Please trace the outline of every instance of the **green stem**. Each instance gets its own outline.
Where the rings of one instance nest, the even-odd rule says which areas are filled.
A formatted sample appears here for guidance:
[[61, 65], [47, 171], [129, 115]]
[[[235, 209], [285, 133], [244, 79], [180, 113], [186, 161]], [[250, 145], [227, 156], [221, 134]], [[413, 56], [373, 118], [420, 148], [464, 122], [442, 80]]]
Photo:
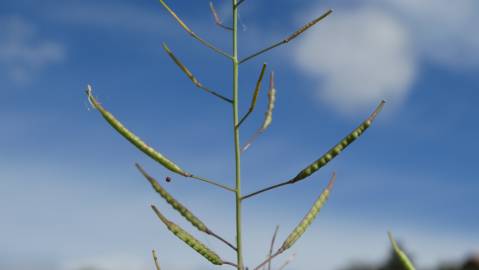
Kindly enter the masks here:
[[238, 124], [239, 120], [238, 105], [238, 94], [239, 78], [238, 71], [239, 67], [238, 54], [238, 33], [237, 29], [238, 23], [238, 8], [237, 4], [238, 0], [232, 0], [233, 14], [233, 56], [232, 60], [233, 64], [233, 115], [234, 121], [233, 125], [234, 133], [235, 160], [236, 176], [236, 237], [237, 259], [237, 270], [243, 270], [242, 238], [241, 219], [241, 177], [240, 154], [241, 154]]

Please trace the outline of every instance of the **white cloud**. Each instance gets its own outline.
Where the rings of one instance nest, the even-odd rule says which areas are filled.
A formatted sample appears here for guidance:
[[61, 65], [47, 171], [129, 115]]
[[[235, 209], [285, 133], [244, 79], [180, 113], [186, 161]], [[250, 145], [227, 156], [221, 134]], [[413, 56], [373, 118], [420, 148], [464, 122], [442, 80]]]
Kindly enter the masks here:
[[453, 67], [454, 68], [479, 66], [479, 35], [475, 34], [477, 29], [479, 2], [474, 0], [464, 0], [452, 2], [445, 0], [427, 0], [423, 1], [403, 0], [378, 1], [379, 3], [392, 12], [396, 12], [398, 17], [404, 25], [408, 27], [415, 43], [415, 47], [419, 58], [424, 58], [434, 61], [439, 64]]
[[64, 49], [62, 45], [56, 42], [39, 38], [37, 36], [36, 30], [34, 26], [25, 20], [19, 17], [10, 16], [8, 17], [0, 17], [0, 70], [3, 74], [0, 76], [4, 76], [10, 81], [17, 85], [23, 85], [29, 83], [38, 72], [40, 72], [52, 64], [60, 62], [64, 59], [65, 55]]
[[404, 98], [415, 75], [415, 65], [409, 37], [405, 28], [398, 22], [379, 9], [373, 8], [362, 8], [354, 10], [343, 11], [330, 17], [319, 27], [306, 34], [297, 48], [296, 55], [297, 63], [301, 69], [318, 79], [319, 96], [325, 103], [333, 105], [342, 112], [353, 112], [366, 107], [372, 107], [381, 99], [392, 100], [393, 104]]
[[[341, 112], [355, 112], [365, 107], [372, 107], [372, 103], [382, 99], [387, 99], [393, 104], [399, 105], [407, 96], [424, 63], [436, 64], [453, 69], [476, 68], [479, 64], [479, 35], [474, 34], [479, 15], [475, 11], [479, 10], [479, 2], [472, 0], [453, 2], [442, 0], [415, 1], [411, 0], [390, 0], [386, 1], [361, 1], [350, 7], [343, 7], [320, 25], [298, 40], [299, 45], [294, 56], [297, 64], [304, 71], [316, 79], [318, 96], [323, 103], [330, 104]], [[324, 8], [310, 8], [305, 14], [321, 12]]]

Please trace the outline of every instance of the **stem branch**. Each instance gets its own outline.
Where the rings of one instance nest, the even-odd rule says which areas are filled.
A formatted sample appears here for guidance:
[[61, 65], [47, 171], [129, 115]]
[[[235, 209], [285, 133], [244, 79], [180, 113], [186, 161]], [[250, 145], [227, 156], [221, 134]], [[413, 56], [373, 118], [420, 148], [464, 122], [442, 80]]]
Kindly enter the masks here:
[[233, 67], [233, 124], [234, 139], [235, 159], [235, 166], [236, 174], [235, 172], [236, 192], [236, 236], [237, 258], [237, 270], [243, 270], [242, 236], [241, 203], [241, 166], [240, 157], [241, 153], [240, 148], [240, 143], [239, 130], [237, 127], [239, 119], [238, 112], [238, 99], [239, 77], [238, 70], [239, 72], [238, 51], [238, 11], [237, 4], [238, 0], [232, 0], [233, 16], [233, 33], [232, 37], [233, 47], [233, 55], [232, 59]]
[[216, 47], [210, 43], [200, 37], [189, 28], [179, 17], [164, 1], [165, 0], [159, 0], [160, 2], [164, 7], [180, 25], [183, 29], [195, 39], [205, 46], [211, 49], [215, 52], [228, 58], [228, 59], [232, 59], [231, 55]]
[[191, 178], [202, 181], [203, 182], [219, 187], [232, 192], [236, 192], [236, 190], [225, 185], [218, 183], [215, 182], [211, 180], [209, 180], [205, 178], [193, 175], [191, 175], [190, 178]]

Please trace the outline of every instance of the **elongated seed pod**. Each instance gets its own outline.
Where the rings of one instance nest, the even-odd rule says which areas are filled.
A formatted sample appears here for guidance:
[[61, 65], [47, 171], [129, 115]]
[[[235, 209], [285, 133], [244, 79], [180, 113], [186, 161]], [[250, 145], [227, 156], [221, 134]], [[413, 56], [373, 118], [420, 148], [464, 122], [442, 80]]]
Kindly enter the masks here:
[[413, 264], [405, 253], [405, 252], [401, 250], [396, 241], [390, 232], [388, 232], [388, 236], [390, 240], [394, 250], [396, 254], [400, 260], [406, 270], [415, 270], [415, 268]]
[[263, 63], [262, 69], [261, 69], [259, 77], [257, 81], [253, 95], [250, 106], [249, 111], [253, 111], [256, 105], [258, 95], [261, 88], [262, 83], [263, 79], [267, 67], [267, 63]]
[[170, 221], [164, 216], [161, 213], [153, 204], [152, 207], [153, 210], [159, 218], [166, 226], [170, 231], [184, 242], [193, 249], [204, 257], [214, 265], [221, 265], [225, 262], [214, 252], [205, 245], [183, 229], [176, 224]]
[[237, 127], [241, 126], [241, 125], [254, 110], [256, 106], [257, 100], [258, 94], [259, 96], [259, 91], [260, 91], [263, 79], [267, 66], [266, 62], [265, 64], [264, 62], [258, 79], [255, 87], [250, 105], [250, 106], [247, 112], [241, 119], [237, 125]]
[[291, 247], [303, 234], [311, 224], [314, 220], [327, 200], [330, 194], [330, 192], [334, 184], [336, 178], [336, 174], [334, 173], [327, 187], [323, 191], [314, 204], [310, 210], [287, 238], [281, 247], [278, 251], [279, 253], [283, 252]]
[[126, 139], [130, 142], [140, 150], [153, 159], [162, 165], [166, 168], [174, 172], [189, 178], [191, 174], [186, 172], [177, 165], [141, 140], [140, 138], [130, 131], [97, 101], [92, 94], [92, 87], [88, 85], [86, 93], [87, 93], [88, 99], [94, 108], [98, 110], [107, 122], [119, 133]]
[[200, 231], [210, 234], [210, 231], [204, 223], [198, 218], [188, 209], [167, 192], [159, 183], [156, 179], [151, 176], [138, 164], [135, 164], [137, 168], [141, 173], [150, 183], [154, 189], [161, 197], [184, 217], [188, 221], [195, 227]]
[[173, 17], [180, 25], [181, 27], [191, 35], [195, 35], [195, 33], [186, 25], [172, 9], [162, 0], [159, 0], [160, 2], [164, 7]]
[[302, 27], [292, 34], [286, 38], [285, 38], [283, 42], [286, 43], [287, 43], [300, 35], [309, 29], [328, 16], [333, 12], [332, 10], [328, 10], [328, 11], [319, 17], [302, 26]]
[[354, 130], [350, 134], [345, 137], [337, 144], [328, 151], [322, 156], [314, 162], [304, 169], [296, 176], [289, 182], [293, 183], [299, 181], [311, 175], [317, 171], [328, 163], [338, 155], [347, 147], [359, 137], [368, 129], [376, 117], [382, 109], [385, 103], [386, 102], [382, 101], [371, 115]]
[[174, 62], [192, 82], [196, 87], [201, 89], [208, 93], [212, 94], [230, 103], [234, 102], [230, 99], [204, 86], [193, 74], [175, 55], [169, 48], [166, 44], [167, 43], [163, 43], [163, 47], [166, 52], [169, 56]]
[[176, 57], [166, 44], [167, 43], [163, 43], [163, 47], [166, 52], [169, 56], [175, 63], [187, 76], [196, 86], [202, 88], [200, 87], [204, 87], [186, 66]]
[[272, 122], [272, 116], [275, 105], [276, 99], [276, 91], [274, 77], [274, 72], [272, 72], [270, 76], [270, 85], [268, 93], [268, 105], [267, 110], [265, 114], [265, 118], [264, 120], [261, 129], [263, 133], [271, 124]]
[[163, 6], [178, 23], [187, 33], [202, 44], [216, 52], [232, 60], [232, 56], [225, 52], [217, 48], [213, 45], [200, 37], [188, 27], [172, 9], [166, 4], [164, 0], [159, 0], [160, 2]]
[[250, 148], [253, 143], [261, 134], [265, 132], [272, 122], [272, 116], [275, 105], [276, 99], [276, 90], [274, 78], [274, 72], [271, 72], [270, 79], [270, 84], [268, 92], [268, 105], [262, 125], [252, 136], [242, 148], [241, 151], [244, 152]]

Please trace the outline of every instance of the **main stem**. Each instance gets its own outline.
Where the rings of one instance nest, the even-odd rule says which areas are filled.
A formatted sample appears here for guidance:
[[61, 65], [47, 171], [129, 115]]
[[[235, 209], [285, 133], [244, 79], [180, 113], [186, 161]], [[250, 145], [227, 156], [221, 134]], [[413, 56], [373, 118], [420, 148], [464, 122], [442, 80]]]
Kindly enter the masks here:
[[238, 0], [232, 0], [233, 10], [233, 56], [232, 60], [233, 64], [233, 97], [234, 133], [235, 159], [236, 177], [236, 236], [237, 258], [237, 264], [238, 270], [243, 270], [243, 254], [242, 250], [241, 207], [241, 184], [240, 145], [238, 122], [239, 119], [238, 114], [238, 96], [239, 78], [238, 44], [237, 26], [238, 16], [238, 8], [237, 4]]

